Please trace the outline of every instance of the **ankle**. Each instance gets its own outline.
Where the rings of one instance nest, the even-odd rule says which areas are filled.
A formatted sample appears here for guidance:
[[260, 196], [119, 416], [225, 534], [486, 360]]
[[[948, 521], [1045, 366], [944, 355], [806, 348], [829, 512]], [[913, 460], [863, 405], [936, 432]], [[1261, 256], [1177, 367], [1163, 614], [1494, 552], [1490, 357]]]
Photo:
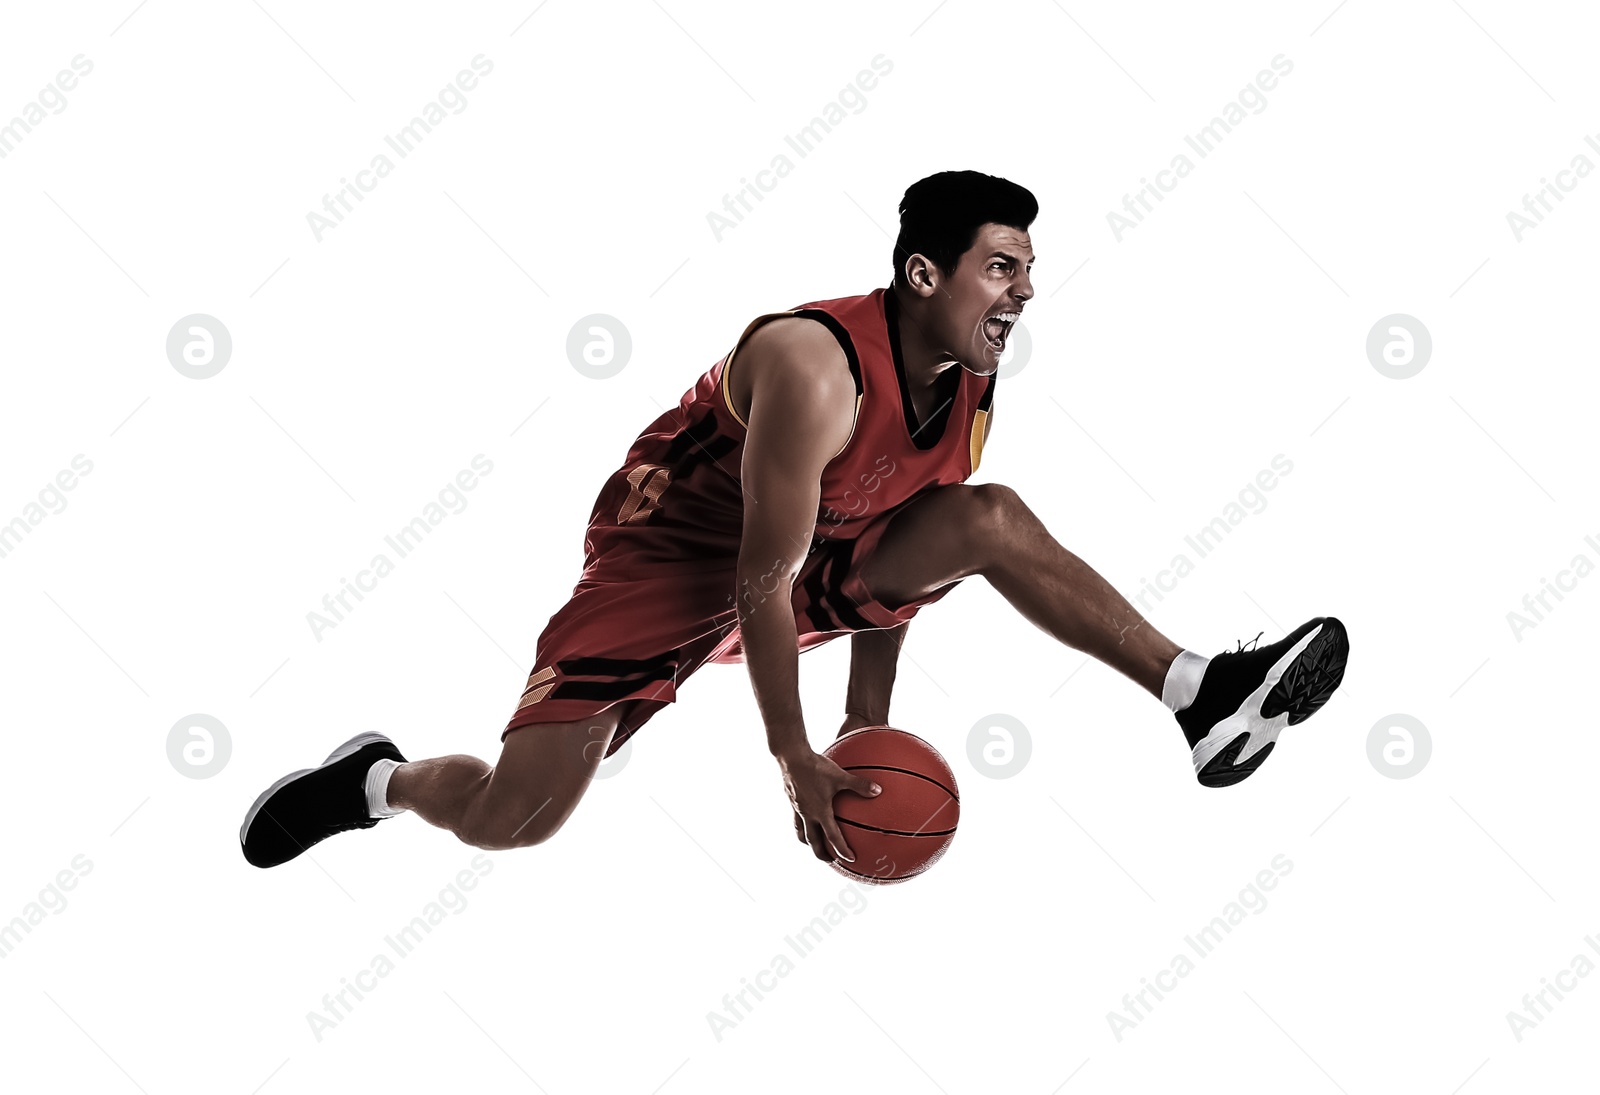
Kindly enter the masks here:
[[1200, 684], [1210, 659], [1204, 657], [1187, 650], [1180, 650], [1172, 659], [1165, 673], [1160, 694], [1160, 701], [1176, 714], [1192, 704], [1199, 690]]
[[392, 778], [397, 771], [407, 766], [398, 761], [390, 759], [378, 759], [367, 772], [364, 787], [368, 815], [374, 818], [394, 816], [405, 811], [406, 807], [391, 805], [390, 789]]

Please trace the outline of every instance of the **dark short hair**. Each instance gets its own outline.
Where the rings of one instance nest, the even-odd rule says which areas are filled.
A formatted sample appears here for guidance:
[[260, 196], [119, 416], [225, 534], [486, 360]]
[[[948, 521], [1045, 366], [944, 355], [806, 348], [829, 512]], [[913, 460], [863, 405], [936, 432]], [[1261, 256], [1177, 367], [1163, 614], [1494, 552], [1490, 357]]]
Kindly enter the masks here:
[[990, 222], [1026, 231], [1038, 214], [1038, 204], [1033, 194], [1022, 186], [1005, 179], [974, 171], [945, 171], [921, 179], [908, 187], [900, 204], [900, 232], [895, 245], [895, 284], [904, 285], [904, 265], [914, 253], [926, 255], [946, 277], [954, 273], [961, 255], [971, 248], [982, 225]]

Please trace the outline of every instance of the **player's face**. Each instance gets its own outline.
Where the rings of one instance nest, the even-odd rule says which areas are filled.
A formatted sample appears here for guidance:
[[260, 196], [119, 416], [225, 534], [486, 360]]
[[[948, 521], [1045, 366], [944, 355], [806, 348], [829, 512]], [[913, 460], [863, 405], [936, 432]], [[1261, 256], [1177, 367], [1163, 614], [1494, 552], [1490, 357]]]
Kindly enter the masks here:
[[942, 304], [941, 341], [950, 354], [972, 373], [986, 376], [996, 372], [1012, 329], [1026, 302], [1034, 295], [1029, 272], [1035, 258], [1027, 231], [992, 223], [981, 226], [972, 247], [962, 255], [952, 276], [941, 280], [943, 292], [934, 295]]

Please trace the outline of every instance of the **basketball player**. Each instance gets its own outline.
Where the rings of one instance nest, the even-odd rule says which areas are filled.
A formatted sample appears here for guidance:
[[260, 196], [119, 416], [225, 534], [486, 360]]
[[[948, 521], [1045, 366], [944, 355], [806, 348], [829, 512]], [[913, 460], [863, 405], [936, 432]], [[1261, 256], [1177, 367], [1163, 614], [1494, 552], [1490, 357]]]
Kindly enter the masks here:
[[244, 856], [257, 867], [280, 865], [325, 838], [408, 810], [481, 849], [538, 845], [557, 832], [575, 808], [602, 759], [635, 734], [706, 662], [746, 662], [767, 738], [794, 810], [796, 834], [822, 859], [854, 860], [830, 807], [842, 790], [872, 796], [879, 788], [812, 750], [803, 722], [797, 681], [799, 653], [847, 632], [853, 637], [844, 729], [886, 723], [899, 649], [912, 616], [969, 576], [981, 575], [1023, 616], [1054, 638], [1124, 673], [1175, 713], [1201, 785], [1226, 787], [1251, 775], [1272, 752], [1281, 731], [1318, 711], [1342, 679], [1349, 643], [1338, 619], [1315, 618], [1272, 645], [1206, 657], [1181, 648], [1154, 628], [1094, 570], [1056, 541], [1013, 488], [965, 484], [980, 462], [994, 415], [996, 372], [1010, 332], [1032, 297], [1030, 227], [1038, 210], [1033, 194], [1012, 182], [975, 172], [944, 172], [912, 184], [903, 197], [891, 287], [758, 317], [674, 407], [648, 425], [600, 491], [588, 526], [586, 565], [573, 595], [542, 631], [532, 674], [504, 733], [496, 766], [464, 754], [409, 762], [383, 733], [362, 733], [338, 748], [322, 765], [285, 776], [254, 801], [240, 831]]

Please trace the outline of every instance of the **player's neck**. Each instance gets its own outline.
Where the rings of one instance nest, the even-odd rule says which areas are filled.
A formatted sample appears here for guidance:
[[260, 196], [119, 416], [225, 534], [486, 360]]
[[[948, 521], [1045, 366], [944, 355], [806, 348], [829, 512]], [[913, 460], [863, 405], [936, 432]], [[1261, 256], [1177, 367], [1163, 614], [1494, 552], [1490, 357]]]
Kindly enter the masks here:
[[901, 356], [907, 387], [913, 399], [913, 410], [919, 422], [924, 421], [936, 410], [937, 396], [941, 382], [949, 370], [961, 367], [948, 351], [940, 349], [925, 337], [926, 328], [922, 321], [924, 301], [906, 294], [898, 294], [897, 299], [898, 325]]

